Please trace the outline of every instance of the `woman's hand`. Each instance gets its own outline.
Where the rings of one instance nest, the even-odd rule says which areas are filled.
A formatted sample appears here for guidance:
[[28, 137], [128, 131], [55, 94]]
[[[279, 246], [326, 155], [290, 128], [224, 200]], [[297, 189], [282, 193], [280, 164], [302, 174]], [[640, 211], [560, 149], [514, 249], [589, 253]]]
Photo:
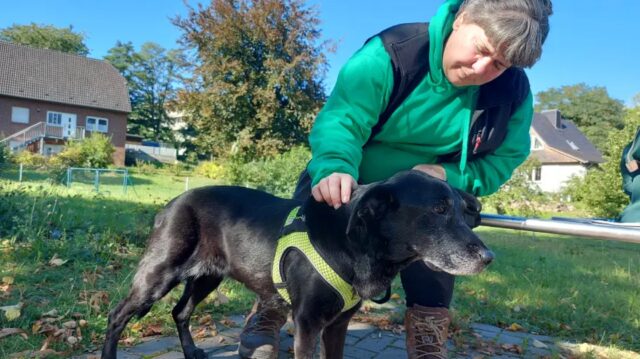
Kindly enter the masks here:
[[418, 170], [440, 179], [446, 181], [446, 173], [444, 169], [441, 165], [435, 164], [421, 164], [413, 167], [414, 170]]
[[312, 189], [312, 194], [315, 200], [319, 202], [325, 202], [329, 205], [337, 209], [343, 204], [349, 203], [352, 190], [358, 185], [351, 175], [343, 173], [333, 173], [319, 181]]

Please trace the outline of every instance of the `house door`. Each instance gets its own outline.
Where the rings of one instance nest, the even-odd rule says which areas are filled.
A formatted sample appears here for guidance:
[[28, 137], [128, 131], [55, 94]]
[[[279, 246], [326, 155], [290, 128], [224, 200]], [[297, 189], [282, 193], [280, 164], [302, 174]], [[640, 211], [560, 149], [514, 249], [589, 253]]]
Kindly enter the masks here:
[[66, 138], [75, 138], [76, 136], [76, 121], [77, 117], [76, 114], [72, 114], [64, 113], [62, 115], [62, 119], [61, 123], [63, 127], [63, 137]]

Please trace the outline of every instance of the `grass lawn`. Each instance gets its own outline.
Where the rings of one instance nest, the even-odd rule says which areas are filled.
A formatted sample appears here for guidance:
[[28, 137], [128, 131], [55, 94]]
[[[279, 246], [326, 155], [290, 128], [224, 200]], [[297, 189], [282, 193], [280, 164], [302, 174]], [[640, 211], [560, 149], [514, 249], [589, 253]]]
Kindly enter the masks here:
[[[0, 337], [0, 357], [7, 357], [12, 353], [49, 348], [63, 356], [99, 347], [102, 343], [108, 311], [125, 296], [155, 214], [167, 200], [184, 191], [186, 178], [165, 173], [152, 175], [133, 175], [133, 185], [125, 196], [117, 185], [97, 195], [88, 188], [51, 186], [44, 179], [21, 184], [0, 179], [0, 308], [0, 328], [18, 328], [25, 334]], [[482, 228], [477, 231], [497, 255], [496, 261], [481, 275], [458, 279], [453, 305], [457, 324], [464, 327], [466, 323], [479, 322], [506, 327], [516, 324], [525, 331], [556, 336], [569, 340], [640, 352], [640, 245]], [[211, 295], [196, 311], [192, 324], [209, 323], [209, 316], [219, 319], [228, 314], [248, 312], [254, 296], [237, 283], [228, 280], [222, 285], [219, 296]], [[125, 343], [133, 343], [145, 335], [176, 334], [170, 313], [181, 293], [181, 288], [176, 288], [143, 319], [132, 321], [124, 333]], [[397, 280], [393, 289], [397, 296], [381, 311], [399, 316], [395, 309], [402, 308], [402, 290]], [[208, 179], [189, 178], [190, 188], [213, 183]]]

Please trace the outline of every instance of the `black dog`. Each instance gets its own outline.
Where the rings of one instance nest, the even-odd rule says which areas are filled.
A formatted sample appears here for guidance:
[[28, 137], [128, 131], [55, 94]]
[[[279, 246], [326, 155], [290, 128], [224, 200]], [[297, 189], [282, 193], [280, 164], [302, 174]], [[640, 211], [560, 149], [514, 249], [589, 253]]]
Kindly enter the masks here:
[[[225, 275], [234, 278], [256, 293], [264, 303], [281, 300], [273, 284], [271, 271], [277, 240], [286, 217], [294, 207], [301, 204], [311, 242], [338, 274], [352, 285], [361, 298], [367, 299], [385, 290], [399, 271], [413, 261], [423, 260], [431, 266], [456, 275], [478, 274], [494, 257], [465, 222], [464, 213], [473, 208], [478, 221], [479, 204], [474, 197], [452, 189], [447, 183], [416, 171], [401, 172], [385, 181], [359, 187], [353, 192], [351, 203], [336, 210], [311, 198], [304, 203], [275, 197], [260, 191], [238, 187], [216, 186], [194, 189], [172, 200], [155, 219], [154, 229], [135, 275], [130, 293], [110, 314], [102, 359], [115, 358], [118, 340], [124, 327], [133, 316], [143, 317], [155, 303], [180, 282], [186, 281], [185, 292], [172, 312], [186, 358], [206, 358], [205, 352], [195, 346], [189, 330], [189, 320], [195, 306], [220, 284]], [[341, 359], [348, 322], [360, 305], [341, 314], [342, 300], [323, 280], [303, 254], [291, 250], [284, 259], [283, 271], [291, 300], [295, 329], [295, 358], [311, 358], [318, 335], [322, 332], [322, 356]]]

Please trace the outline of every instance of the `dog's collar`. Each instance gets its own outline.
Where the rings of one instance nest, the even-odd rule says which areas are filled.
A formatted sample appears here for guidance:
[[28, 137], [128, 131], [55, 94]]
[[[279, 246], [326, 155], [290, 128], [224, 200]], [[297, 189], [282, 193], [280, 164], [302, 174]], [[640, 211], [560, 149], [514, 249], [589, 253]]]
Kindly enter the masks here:
[[289, 250], [294, 248], [300, 251], [308, 260], [313, 266], [316, 271], [334, 290], [341, 298], [343, 302], [342, 312], [345, 312], [352, 308], [362, 300], [353, 287], [335, 272], [322, 257], [314, 247], [309, 238], [303, 216], [298, 214], [300, 207], [295, 207], [288, 216], [282, 231], [283, 234], [278, 241], [273, 263], [272, 268], [272, 275], [275, 287], [280, 295], [291, 305], [291, 300], [284, 281], [283, 264], [284, 254]]

